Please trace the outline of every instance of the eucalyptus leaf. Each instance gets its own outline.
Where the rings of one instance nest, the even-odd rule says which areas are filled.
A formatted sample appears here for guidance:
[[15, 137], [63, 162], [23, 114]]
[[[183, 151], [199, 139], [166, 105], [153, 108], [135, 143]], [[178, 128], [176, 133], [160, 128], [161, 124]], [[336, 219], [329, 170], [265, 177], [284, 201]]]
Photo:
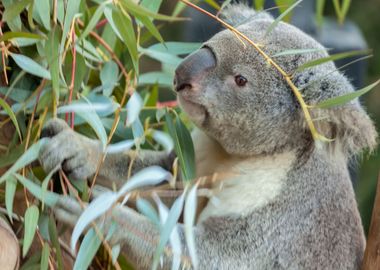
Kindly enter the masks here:
[[194, 185], [191, 189], [186, 198], [184, 212], [184, 219], [185, 237], [191, 260], [192, 260], [192, 264], [195, 269], [197, 269], [198, 261], [197, 255], [196, 252], [196, 248], [194, 232], [195, 228], [195, 221], [197, 206], [197, 185]]
[[380, 83], [380, 79], [374, 83], [368, 86], [356, 91], [340, 96], [332, 98], [329, 99], [312, 106], [322, 109], [326, 109], [345, 104], [365, 94], [371, 90], [375, 87]]
[[34, 0], [34, 7], [39, 15], [39, 16], [41, 19], [42, 23], [45, 28], [45, 29], [49, 30], [51, 29], [50, 24], [50, 0]]
[[15, 177], [12, 175], [11, 175], [6, 179], [5, 198], [5, 204], [7, 211], [9, 217], [12, 222], [14, 197], [17, 185], [17, 181]]
[[280, 22], [285, 17], [296, 7], [304, 0], [299, 0], [293, 4], [278, 16], [271, 24], [267, 29], [264, 35], [265, 36], [269, 35], [276, 27]]
[[136, 206], [140, 213], [141, 213], [147, 217], [157, 226], [161, 225], [160, 224], [160, 221], [157, 213], [153, 206], [146, 200], [142, 198], [138, 198], [136, 204]]
[[36, 76], [50, 80], [51, 79], [50, 72], [43, 67], [32, 59], [27, 56], [19, 54], [12, 53], [10, 55], [19, 67], [25, 71]]
[[101, 244], [101, 240], [92, 227], [86, 234], [83, 240], [78, 253], [73, 269], [76, 270], [80, 270], [87, 269], [90, 265], [90, 264]]
[[18, 38], [30, 39], [39, 40], [44, 39], [44, 37], [33, 33], [25, 32], [17, 32], [9, 31], [11, 32], [6, 32], [1, 36], [0, 37], [0, 42], [5, 41], [6, 41]]
[[42, 250], [41, 261], [40, 270], [47, 270], [49, 265], [48, 266], [49, 261], [50, 251], [50, 247], [48, 243], [44, 243]]
[[352, 51], [335, 54], [331, 55], [327, 57], [320, 58], [315, 60], [312, 60], [298, 67], [295, 72], [297, 72], [316, 66], [332, 61], [334, 61], [355, 56], [368, 54], [371, 51], [367, 50], [360, 50], [356, 51]]
[[173, 85], [173, 75], [168, 74], [163, 72], [148, 72], [150, 73], [141, 74], [138, 81], [139, 85], [154, 84], [158, 83], [157, 84], [167, 87], [172, 87]]
[[[160, 237], [158, 245], [154, 255], [152, 269], [157, 269], [159, 261], [160, 258], [164, 250], [165, 246], [169, 240], [176, 226], [183, 209], [184, 199], [185, 193], [183, 193], [180, 197], [176, 199], [172, 206], [162, 227], [162, 229], [160, 233]], [[179, 251], [178, 248], [177, 251]]]
[[40, 149], [49, 139], [47, 138], [43, 138], [36, 143], [34, 144], [26, 151], [23, 154], [12, 166], [12, 167], [7, 170], [0, 178], [0, 184], [5, 181], [8, 177], [16, 172], [22, 168], [28, 165], [32, 162], [38, 158], [38, 156]]
[[182, 55], [189, 54], [199, 49], [202, 45], [202, 43], [188, 42], [167, 42], [163, 43], [159, 43], [152, 45], [148, 48], [149, 50], [161, 52], [168, 53], [175, 55]]
[[58, 194], [48, 191], [44, 191], [41, 186], [38, 185], [30, 180], [19, 174], [14, 174], [14, 175], [23, 186], [32, 194], [41, 201], [44, 200], [44, 203], [49, 206], [52, 207], [58, 202], [59, 196]]
[[24, 235], [22, 253], [24, 257], [25, 257], [33, 241], [37, 226], [39, 215], [39, 210], [37, 206], [33, 205], [29, 206], [31, 207], [28, 207], [25, 213], [24, 218]]
[[16, 17], [31, 3], [32, 3], [32, 0], [22, 0], [20, 1], [15, 1], [9, 6], [5, 9], [2, 17], [2, 21], [6, 22], [7, 21], [11, 21]]
[[0, 99], [0, 108], [2, 107], [6, 113], [7, 113], [10, 118], [12, 122], [15, 127], [20, 139], [22, 138], [22, 135], [19, 127], [18, 122], [14, 113], [10, 107], [6, 102], [6, 101], [1, 98]]
[[127, 121], [126, 123], [128, 126], [135, 122], [138, 118], [140, 112], [143, 106], [143, 101], [140, 95], [135, 91], [129, 99], [126, 105], [127, 115]]
[[103, 89], [103, 93], [106, 97], [111, 95], [114, 88], [118, 83], [119, 71], [119, 69], [117, 65], [114, 61], [109, 61], [104, 64], [104, 65], [100, 73], [100, 78], [102, 85]]
[[[78, 239], [87, 227], [89, 225], [111, 208], [117, 201], [119, 197], [117, 193], [113, 192], [107, 192], [102, 194], [91, 202], [83, 212], [79, 218], [73, 230], [71, 238], [71, 249], [74, 253]], [[85, 269], [83, 268], [77, 268], [80, 269]]]

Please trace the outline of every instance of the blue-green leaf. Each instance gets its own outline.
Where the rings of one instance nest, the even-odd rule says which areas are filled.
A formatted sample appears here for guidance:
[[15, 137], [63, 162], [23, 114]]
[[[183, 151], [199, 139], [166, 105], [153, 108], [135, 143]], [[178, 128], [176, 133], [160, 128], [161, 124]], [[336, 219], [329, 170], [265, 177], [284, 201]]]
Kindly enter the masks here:
[[95, 255], [101, 244], [101, 240], [92, 227], [86, 234], [81, 244], [73, 269], [76, 270], [80, 270], [87, 269]]
[[25, 213], [24, 218], [24, 235], [22, 252], [24, 257], [26, 255], [33, 241], [37, 226], [39, 215], [39, 210], [37, 206], [33, 205], [29, 207], [28, 207]]
[[32, 59], [24, 55], [11, 53], [10, 55], [19, 67], [25, 71], [36, 76], [50, 80], [51, 77], [49, 71], [47, 70], [39, 64]]

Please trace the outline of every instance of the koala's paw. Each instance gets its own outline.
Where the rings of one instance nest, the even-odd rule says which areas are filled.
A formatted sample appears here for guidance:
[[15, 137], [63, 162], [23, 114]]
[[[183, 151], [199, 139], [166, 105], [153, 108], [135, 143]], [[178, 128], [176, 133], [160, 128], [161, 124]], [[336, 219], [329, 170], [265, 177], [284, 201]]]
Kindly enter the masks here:
[[80, 215], [82, 214], [83, 210], [81, 206], [77, 201], [72, 198], [68, 197], [61, 197], [56, 204], [53, 209], [55, 216], [58, 220], [72, 227], [74, 227]]
[[49, 172], [59, 166], [60, 166], [67, 175], [72, 179], [85, 179], [91, 176], [95, 173], [98, 163], [101, 157], [101, 147], [100, 142], [89, 139], [71, 130], [67, 124], [62, 119], [53, 119], [48, 122], [43, 129], [41, 136], [44, 137], [48, 137], [51, 139], [40, 149], [39, 158], [40, 162], [45, 172]]

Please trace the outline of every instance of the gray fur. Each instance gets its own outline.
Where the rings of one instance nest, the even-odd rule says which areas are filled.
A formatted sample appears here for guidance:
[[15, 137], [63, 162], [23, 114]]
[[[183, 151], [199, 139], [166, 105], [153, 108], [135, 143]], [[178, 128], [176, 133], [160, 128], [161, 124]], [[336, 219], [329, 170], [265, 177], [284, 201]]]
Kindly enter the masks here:
[[[366, 149], [373, 149], [376, 143], [376, 133], [372, 122], [357, 100], [333, 110], [314, 110], [313, 115], [322, 119], [316, 123], [320, 132], [335, 138], [334, 142], [319, 148], [315, 146], [299, 106], [291, 91], [281, 76], [249, 45], [244, 46], [230, 31], [222, 31], [204, 44], [213, 51], [217, 60], [217, 66], [192, 83], [192, 89], [182, 90], [178, 95], [183, 108], [198, 127], [202, 130], [225, 151], [226, 156], [237, 156], [241, 159], [268, 156], [286, 152], [295, 152], [297, 157], [287, 174], [280, 194], [263, 206], [244, 215], [239, 213], [209, 217], [197, 225], [195, 232], [199, 269], [359, 269], [365, 245], [365, 239], [347, 167], [347, 158]], [[264, 13], [255, 18], [256, 12], [238, 4], [225, 10], [224, 17], [238, 26], [239, 30], [261, 45], [264, 51], [271, 55], [290, 49], [323, 48], [319, 43], [291, 25], [282, 22], [267, 36], [263, 35], [274, 19]], [[106, 216], [106, 225], [115, 220], [120, 228], [113, 238], [112, 243], [121, 243], [126, 254], [138, 269], [150, 269], [159, 235], [157, 228], [146, 218], [126, 207], [119, 207], [114, 210], [111, 216]], [[341, 73], [335, 71], [325, 78], [324, 74], [337, 70], [331, 62], [293, 74], [294, 82], [298, 87], [303, 88], [302, 93], [308, 104], [315, 104], [326, 99], [354, 91], [353, 87]], [[51, 144], [40, 157], [45, 169], [52, 168], [64, 159], [53, 156], [63, 153], [72, 153], [65, 139], [55, 139], [59, 134], [52, 138]], [[130, 159], [129, 155], [119, 155], [107, 158], [101, 170], [106, 178], [114, 179], [125, 175]], [[276, 61], [289, 73], [307, 61], [326, 56], [326, 51], [307, 54], [278, 57]], [[76, 207], [65, 207], [66, 203], [64, 198], [56, 208], [58, 218], [73, 225], [81, 211]], [[168, 156], [150, 153], [139, 164], [138, 168], [154, 164], [167, 164]], [[72, 141], [77, 140], [81, 151], [97, 149], [93, 141], [89, 142], [81, 137], [65, 130]], [[248, 78], [248, 84], [243, 87], [235, 86], [233, 77], [240, 74]], [[170, 252], [164, 259], [164, 269], [170, 268]], [[84, 166], [93, 166], [94, 159], [87, 159]], [[192, 100], [188, 105], [184, 100]], [[183, 236], [183, 226], [179, 232]], [[246, 18], [250, 21], [241, 24]], [[188, 257], [186, 249], [183, 254]]]

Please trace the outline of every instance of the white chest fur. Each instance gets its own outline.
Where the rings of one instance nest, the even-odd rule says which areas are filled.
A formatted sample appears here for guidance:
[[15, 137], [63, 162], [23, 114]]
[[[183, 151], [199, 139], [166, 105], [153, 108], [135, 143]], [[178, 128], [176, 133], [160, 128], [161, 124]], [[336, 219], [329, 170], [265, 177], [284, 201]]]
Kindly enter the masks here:
[[198, 177], [205, 176], [209, 176], [216, 173], [224, 178], [222, 181], [216, 181], [213, 186], [213, 196], [200, 214], [199, 221], [200, 222], [211, 216], [221, 216], [231, 214], [237, 214], [244, 215], [267, 204], [271, 201], [280, 193], [287, 173], [290, 169], [295, 157], [294, 153], [290, 152], [270, 156], [240, 157], [230, 156], [222, 149], [220, 145], [208, 137], [202, 131], [196, 130], [192, 133], [195, 147], [197, 172]]

